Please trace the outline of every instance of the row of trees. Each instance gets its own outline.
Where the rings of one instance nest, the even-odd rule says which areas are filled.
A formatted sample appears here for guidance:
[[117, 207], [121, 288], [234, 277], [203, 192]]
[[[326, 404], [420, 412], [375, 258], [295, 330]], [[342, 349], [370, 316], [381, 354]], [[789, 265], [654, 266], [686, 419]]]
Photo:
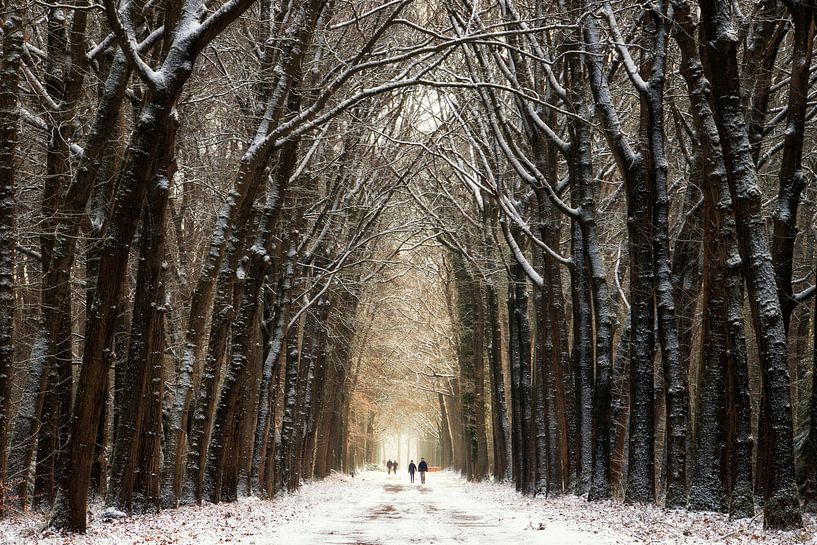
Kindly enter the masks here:
[[[647, 4], [585, 0], [532, 3], [398, 0], [340, 4], [321, 0], [121, 1], [55, 3], [2, 0], [0, 111], [0, 468], [3, 511], [50, 507], [52, 527], [83, 531], [89, 494], [103, 494], [110, 515], [293, 489], [303, 479], [355, 467], [380, 455], [375, 442], [411, 406], [426, 441], [437, 442], [440, 459], [473, 479], [511, 479], [524, 494], [580, 493], [595, 501], [622, 493], [625, 500], [751, 516], [760, 497], [768, 527], [789, 528], [801, 524], [801, 499], [817, 504], [817, 405], [813, 354], [814, 226], [809, 160], [814, 13], [807, 5], [673, 0]], [[417, 280], [409, 287], [430, 295], [419, 315], [428, 330], [422, 350], [376, 339], [401, 314], [418, 312], [404, 301], [387, 305], [389, 291], [408, 270], [433, 275], [443, 287]], [[413, 358], [401, 371], [423, 395], [393, 410], [405, 393], [383, 371]], [[378, 343], [405, 351], [400, 358], [377, 352]]]
[[[814, 504], [815, 403], [812, 390], [814, 329], [808, 303], [814, 292], [814, 217], [808, 154], [814, 13], [810, 6], [779, 3], [688, 2], [628, 3], [570, 1], [549, 5], [501, 0], [488, 6], [456, 1], [444, 3], [452, 30], [464, 43], [438, 83], [441, 123], [449, 127], [445, 135], [413, 142], [434, 158], [429, 194], [415, 196], [420, 208], [433, 217], [440, 243], [450, 251], [457, 285], [461, 414], [465, 451], [458, 465], [476, 478], [486, 476], [485, 398], [491, 399], [495, 475], [504, 476], [506, 458], [518, 489], [529, 494], [579, 492], [592, 500], [608, 498], [620, 489], [625, 500], [728, 512], [734, 517], [752, 516], [758, 498], [768, 527], [789, 528], [801, 525], [801, 496], [810, 509]], [[507, 311], [497, 312], [498, 285], [506, 289]], [[511, 376], [506, 400], [501, 376], [503, 356]], [[462, 182], [459, 194], [444, 188], [453, 179]], [[486, 362], [491, 385], [483, 387]], [[505, 422], [511, 422], [509, 449]]]
[[[376, 242], [411, 237], [410, 225], [393, 225], [383, 214], [392, 207], [395, 191], [417, 168], [407, 160], [403, 177], [381, 175], [394, 169], [393, 149], [374, 146], [373, 136], [357, 119], [376, 119], [396, 131], [395, 116], [379, 109], [378, 97], [411, 84], [440, 59], [440, 48], [401, 32], [401, 16], [415, 17], [408, 1], [339, 6], [327, 1], [229, 1], [213, 6], [199, 1], [94, 3], [79, 1], [66, 3], [0, 3], [3, 20], [2, 290], [0, 426], [3, 512], [50, 507], [53, 528], [83, 531], [89, 494], [103, 495], [109, 516], [208, 501], [229, 501], [246, 492], [269, 496], [333, 469], [349, 470], [350, 401], [356, 380], [352, 358], [360, 290], [392, 252]], [[398, 40], [406, 49], [389, 51], [385, 40]]]

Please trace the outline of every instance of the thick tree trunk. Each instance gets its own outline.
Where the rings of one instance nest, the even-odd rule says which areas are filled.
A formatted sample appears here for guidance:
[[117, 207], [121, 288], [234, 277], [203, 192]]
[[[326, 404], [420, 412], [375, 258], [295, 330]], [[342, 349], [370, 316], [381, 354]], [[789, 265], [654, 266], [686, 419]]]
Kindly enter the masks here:
[[[657, 264], [655, 252], [656, 228], [655, 221], [658, 217], [655, 210], [657, 178], [666, 175], [666, 163], [661, 151], [663, 132], [661, 124], [657, 119], [661, 109], [654, 94], [663, 87], [663, 69], [653, 61], [652, 69], [657, 85], [649, 97], [642, 96], [642, 132], [650, 153], [634, 152], [623, 134], [600, 57], [601, 53], [598, 28], [594, 21], [589, 20], [584, 29], [585, 42], [590, 54], [586, 56], [591, 86], [599, 114], [604, 122], [605, 136], [612, 150], [624, 181], [627, 199], [627, 219], [630, 268], [630, 303], [631, 342], [630, 359], [629, 459], [625, 501], [652, 503], [655, 497], [655, 475], [654, 468], [655, 440], [654, 382], [655, 320], [656, 300], [655, 293]], [[658, 43], [652, 54], [664, 56], [663, 44]], [[661, 34], [652, 28], [651, 35], [662, 38]], [[659, 151], [658, 156], [652, 153], [653, 148]], [[663, 301], [665, 312], [668, 301]], [[657, 168], [647, 168], [650, 163]]]
[[19, 114], [18, 103], [20, 66], [23, 46], [23, 7], [19, 2], [10, 1], [5, 4], [5, 12], [0, 17], [4, 32], [0, 38], [0, 518], [5, 514], [5, 494], [9, 483], [16, 477], [12, 473], [7, 480], [6, 473], [9, 421], [11, 413], [10, 396], [14, 354], [15, 284], [15, 269], [16, 225], [15, 156], [18, 138], [18, 126]]
[[448, 416], [448, 409], [446, 408], [445, 397], [443, 394], [438, 392], [438, 400], [440, 415], [440, 443], [441, 447], [440, 460], [440, 466], [443, 468], [449, 468], [453, 460], [452, 441], [449, 421]]
[[471, 285], [472, 306], [474, 310], [474, 334], [473, 339], [474, 347], [473, 374], [475, 399], [474, 397], [475, 437], [476, 449], [474, 462], [473, 479], [479, 481], [486, 479], [489, 472], [488, 449], [486, 423], [485, 385], [484, 333], [485, 327], [485, 316], [482, 290], [478, 281], [474, 278]]
[[478, 358], [482, 364], [482, 345], [481, 330], [477, 340], [477, 299], [472, 292], [473, 276], [467, 268], [464, 257], [456, 252], [452, 252], [454, 274], [456, 289], [456, 322], [458, 329], [458, 345], [457, 358], [459, 366], [459, 398], [463, 435], [462, 465], [468, 481], [476, 479], [475, 466], [479, 454], [478, 449], [476, 403], [477, 394], [476, 374], [475, 370]]
[[123, 170], [120, 186], [100, 255], [99, 275], [94, 303], [90, 311], [86, 330], [83, 363], [80, 373], [66, 460], [66, 468], [57, 497], [51, 523], [56, 529], [85, 530], [88, 486], [99, 412], [104, 396], [104, 376], [108, 370], [109, 360], [105, 355], [105, 349], [109, 346], [125, 276], [130, 244], [134, 235], [140, 209], [148, 186], [151, 169], [144, 168], [144, 164], [153, 164], [160, 133], [164, 131], [176, 93], [161, 92], [156, 94], [143, 110], [129, 148], [130, 156]]
[[[588, 499], [592, 501], [611, 497], [612, 381], [613, 366], [612, 359], [613, 326], [615, 319], [595, 219], [595, 203], [593, 179], [591, 138], [590, 127], [578, 120], [573, 124], [572, 133], [574, 156], [571, 175], [571, 185], [575, 186], [575, 199], [580, 211], [579, 226], [582, 238], [583, 259], [587, 266], [592, 297], [592, 308], [594, 312], [595, 340], [595, 354], [591, 414], [592, 422], [590, 436], [585, 438], [591, 443], [591, 466], [584, 469], [589, 472]], [[588, 113], [584, 93], [580, 86], [582, 82], [580, 60], [573, 58], [570, 66], [572, 83], [574, 87], [571, 99], [580, 115]]]
[[[164, 284], [165, 239], [167, 208], [171, 180], [175, 171], [175, 136], [177, 124], [171, 120], [161, 138], [161, 151], [156, 163], [155, 174], [143, 213], [140, 238], [141, 242], [127, 362], [118, 387], [124, 392], [117, 419], [107, 502], [108, 506], [120, 511], [139, 512], [159, 508], [159, 490], [153, 488], [157, 481], [144, 470], [154, 473], [162, 452], [154, 443], [161, 438], [161, 406], [163, 375], [165, 289]], [[134, 495], [138, 483], [143, 486], [137, 499]], [[158, 404], [159, 416], [155, 415]]]
[[525, 493], [532, 493], [532, 472], [535, 454], [534, 450], [533, 411], [531, 380], [531, 337], [528, 310], [527, 277], [521, 265], [515, 262], [511, 266], [511, 276], [509, 286], [509, 318], [511, 325], [511, 377], [512, 381], [511, 394], [513, 406], [513, 432], [512, 436], [514, 465], [514, 478], [517, 489]]
[[[494, 456], [494, 479], [498, 481], [508, 481], [512, 478], [510, 460], [510, 435], [505, 382], [503, 370], [501, 353], [502, 347], [502, 334], [499, 313], [499, 303], [495, 285], [491, 279], [486, 285], [488, 313], [491, 339], [490, 356], [492, 415], [493, 448]], [[449, 425], [445, 419], [445, 430]]]
[[[713, 373], [725, 381], [725, 408], [702, 406], [698, 409], [698, 436], [702, 426], [710, 436], [697, 441], [706, 441], [703, 450], [696, 449], [690, 503], [691, 508], [721, 509], [725, 507], [725, 494], [730, 494], [729, 508], [731, 516], [738, 517], [753, 516], [752, 473], [752, 447], [748, 366], [743, 319], [743, 286], [730, 191], [717, 126], [712, 108], [710, 88], [699, 55], [688, 1], [675, 1], [674, 5], [677, 24], [675, 37], [681, 49], [682, 59], [681, 73], [686, 81], [700, 149], [698, 157], [703, 181], [704, 197], [706, 290], [713, 292], [704, 311], [704, 340], [702, 344], [704, 371], [699, 381], [704, 381], [707, 374]], [[721, 400], [721, 393], [702, 382], [699, 394]], [[727, 417], [714, 428], [702, 413], [708, 412], [710, 418]], [[726, 441], [723, 447], [711, 443], [712, 439]], [[725, 457], [721, 457], [721, 449], [726, 449]]]
[[726, 321], [727, 317], [724, 241], [720, 239], [716, 209], [719, 199], [717, 184], [709, 183], [705, 186], [704, 281], [703, 335], [701, 345], [701, 369], [698, 382], [697, 422], [695, 436], [695, 458], [693, 464], [688, 507], [693, 510], [722, 511], [726, 508], [726, 494], [725, 483], [722, 477], [727, 468], [726, 447], [726, 373], [728, 354]]
[[[571, 274], [572, 307], [573, 313], [573, 368], [575, 373], [578, 426], [577, 442], [579, 446], [578, 450], [577, 473], [579, 478], [576, 493], [583, 495], [589, 491], [590, 479], [593, 456], [593, 379], [594, 375], [593, 354], [593, 331], [592, 306], [584, 237], [579, 222], [574, 220], [571, 226], [571, 240], [573, 263]], [[578, 205], [580, 186], [576, 183], [571, 189], [573, 205]]]
[[293, 470], [292, 463], [292, 446], [295, 433], [295, 417], [298, 388], [298, 383], [300, 356], [297, 327], [292, 327], [287, 333], [285, 378], [283, 386], [283, 415], [280, 434], [280, 444], [276, 451], [276, 469], [274, 493], [284, 489], [289, 489], [290, 478]]
[[[246, 417], [241, 410], [241, 391], [261, 364], [261, 360], [251, 361], [249, 357], [254, 336], [251, 331], [260, 315], [260, 296], [269, 267], [270, 255], [273, 250], [274, 234], [279, 222], [288, 184], [297, 164], [298, 142], [294, 141], [285, 147], [279, 158], [275, 186], [268, 194], [264, 212], [260, 219], [253, 242], [240, 262], [238, 272], [244, 279], [236, 318], [232, 323], [232, 341], [227, 372], [221, 391], [218, 406], [214, 405], [215, 415], [212, 433], [218, 440], [202, 444], [200, 448], [209, 450], [207, 468], [202, 468], [206, 477], [205, 491], [211, 501], [234, 501], [237, 497], [241, 420]], [[208, 380], [205, 381], [207, 391], [219, 383]], [[215, 362], [217, 366], [206, 368], [214, 370], [222, 364]], [[292, 260], [295, 256], [287, 256], [287, 263]], [[217, 331], [211, 331], [212, 340]], [[298, 107], [297, 102], [290, 106]], [[197, 437], [194, 432], [190, 437]]]
[[318, 302], [318, 314], [314, 341], [315, 358], [314, 375], [309, 396], [310, 404], [308, 415], [304, 452], [303, 472], [304, 478], [310, 479], [315, 476], [315, 465], [317, 438], [326, 392], [326, 386], [327, 368], [329, 364], [328, 357], [328, 319], [331, 308], [329, 300], [321, 298]]
[[[123, 403], [118, 413], [107, 502], [110, 507], [130, 513], [158, 507], [157, 498], [152, 490], [138, 498], [138, 505], [134, 505], [134, 492], [137, 479], [144, 483], [148, 476], [142, 474], [143, 463], [151, 468], [157, 463], [149, 459], [143, 461], [143, 454], [155, 453], [156, 449], [149, 443], [156, 439], [156, 418], [154, 413], [157, 402], [161, 405], [162, 390], [156, 391], [157, 385], [163, 384], [162, 361], [164, 350], [164, 276], [166, 212], [170, 181], [164, 168], [154, 179], [142, 219], [141, 246], [127, 363], [120, 388], [129, 393], [123, 397]], [[169, 149], [175, 149], [171, 141], [166, 144]]]
[[765, 491], [764, 524], [772, 528], [793, 528], [802, 524], [794, 467], [792, 413], [789, 398], [788, 362], [785, 329], [762, 212], [762, 193], [759, 188], [740, 100], [740, 85], [736, 42], [731, 23], [730, 6], [720, 0], [700, 0], [706, 59], [704, 65], [712, 87], [716, 119], [732, 198], [734, 203], [740, 253], [744, 268], [761, 359], [764, 397], [768, 402], [771, 459], [769, 481]]

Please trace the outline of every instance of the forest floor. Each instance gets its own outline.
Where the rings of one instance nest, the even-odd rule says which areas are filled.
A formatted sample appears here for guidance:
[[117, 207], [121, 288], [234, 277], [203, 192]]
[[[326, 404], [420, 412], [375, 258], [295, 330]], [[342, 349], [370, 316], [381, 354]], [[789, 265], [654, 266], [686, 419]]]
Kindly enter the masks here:
[[0, 520], [0, 544], [22, 545], [27, 543], [116, 545], [139, 544], [217, 544], [222, 543], [296, 545], [346, 545], [479, 544], [512, 543], [520, 545], [651, 544], [817, 544], [817, 519], [808, 516], [806, 529], [793, 532], [763, 532], [760, 517], [732, 523], [721, 514], [668, 511], [654, 507], [626, 506], [618, 502], [589, 503], [575, 496], [543, 499], [519, 496], [510, 486], [490, 483], [467, 483], [453, 472], [430, 473], [426, 485], [410, 484], [406, 474], [388, 476], [383, 473], [365, 472], [354, 478], [339, 476], [306, 485], [296, 492], [269, 502], [249, 497], [236, 503], [190, 507], [108, 521], [98, 518], [102, 508], [95, 506], [87, 535], [63, 536], [44, 531], [45, 518], [32, 516]]

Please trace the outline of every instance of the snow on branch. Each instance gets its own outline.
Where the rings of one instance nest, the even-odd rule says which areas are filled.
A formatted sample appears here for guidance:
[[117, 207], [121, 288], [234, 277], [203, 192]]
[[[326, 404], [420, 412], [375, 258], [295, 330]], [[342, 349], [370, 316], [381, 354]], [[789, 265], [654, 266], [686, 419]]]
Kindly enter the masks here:
[[[154, 89], [160, 86], [161, 80], [160, 76], [151, 68], [145, 62], [139, 54], [139, 46], [135, 38], [132, 33], [132, 29], [128, 18], [121, 18], [113, 0], [103, 0], [106, 14], [108, 22], [119, 43], [121, 49], [123, 53], [143, 81], [150, 87]], [[123, 6], [126, 13], [129, 6], [129, 2]]]

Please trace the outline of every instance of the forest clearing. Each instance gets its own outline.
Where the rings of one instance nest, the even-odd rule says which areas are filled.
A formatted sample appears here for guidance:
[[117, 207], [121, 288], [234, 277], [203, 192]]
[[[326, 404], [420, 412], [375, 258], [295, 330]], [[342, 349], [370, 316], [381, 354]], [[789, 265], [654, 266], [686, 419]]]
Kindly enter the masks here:
[[[248, 540], [292, 529], [287, 542], [389, 543], [514, 541], [807, 543], [815, 540], [817, 503], [817, 131], [816, 3], [780, 0], [0, 0], [0, 525], [42, 540], [142, 539], [142, 525], [164, 542], [195, 540], [175, 513], [187, 513], [199, 533], [215, 537], [224, 517], [247, 519]], [[292, 526], [278, 514], [294, 512], [301, 501], [329, 526]], [[390, 462], [400, 477], [416, 469], [418, 482], [380, 482]], [[315, 498], [344, 488], [351, 496], [322, 507]], [[384, 540], [369, 513], [402, 530]]]

